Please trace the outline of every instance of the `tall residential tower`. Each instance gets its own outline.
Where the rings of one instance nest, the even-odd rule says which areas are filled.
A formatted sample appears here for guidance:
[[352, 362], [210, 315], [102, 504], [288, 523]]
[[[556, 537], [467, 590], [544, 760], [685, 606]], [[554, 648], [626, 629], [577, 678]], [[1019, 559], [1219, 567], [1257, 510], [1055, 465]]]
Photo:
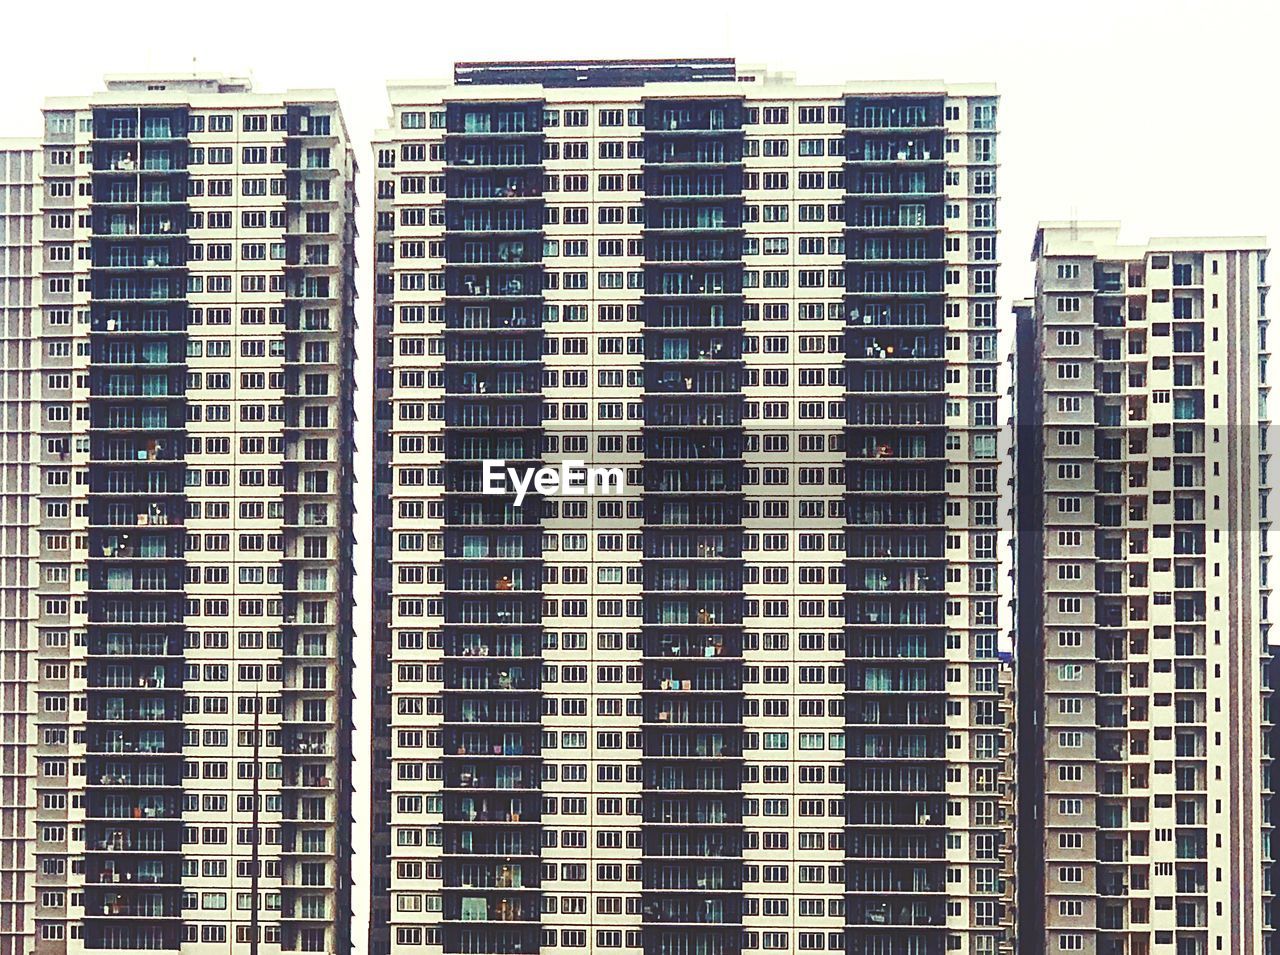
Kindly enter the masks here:
[[[392, 84], [392, 126], [376, 137], [375, 332], [375, 781], [371, 952], [523, 952], [560, 947], [676, 955], [730, 955], [746, 948], [898, 955], [1012, 951], [1009, 688], [999, 587], [1000, 458], [1010, 450], [998, 423], [996, 96], [990, 87], [921, 82], [809, 87], [725, 60], [457, 64], [453, 83]], [[623, 470], [625, 494], [593, 497], [486, 493], [485, 460], [517, 468], [575, 460]]]
[[[35, 219], [34, 304], [12, 295], [4, 304], [5, 371], [26, 374], [35, 409], [24, 426], [17, 395], [6, 390], [4, 502], [8, 513], [29, 453], [33, 476], [33, 620], [23, 624], [21, 599], [5, 602], [6, 682], [12, 633], [27, 629], [20, 670], [34, 691], [30, 793], [4, 791], [5, 880], [25, 880], [22, 922], [5, 920], [5, 952], [174, 949], [192, 952], [349, 951], [351, 567], [353, 376], [354, 162], [332, 92], [255, 93], [244, 80], [197, 76], [110, 78], [102, 94], [47, 101], [35, 215], [14, 204], [4, 210], [9, 264], [21, 261], [29, 235], [19, 213]], [[30, 842], [10, 856], [11, 820], [25, 826]], [[7, 175], [30, 176], [12, 152]], [[24, 453], [25, 426], [39, 436]]]
[[39, 311], [37, 304], [40, 219], [39, 177], [41, 149], [38, 140], [0, 140], [0, 543], [0, 807], [0, 955], [26, 955], [33, 943], [36, 857], [36, 732], [38, 697], [36, 559], [39, 543], [40, 430]]
[[1023, 835], [1043, 850], [1044, 950], [1126, 955], [1155, 953], [1263, 955], [1270, 929], [1269, 840], [1269, 534], [1268, 323], [1265, 308], [1267, 252], [1261, 239], [1159, 239], [1140, 246], [1120, 245], [1114, 223], [1045, 223], [1035, 241], [1036, 294], [1022, 321], [1033, 323], [1034, 345], [1023, 353], [1029, 386], [1021, 391], [1023, 481], [1042, 489], [1043, 536], [1027, 534], [1020, 571], [1043, 602], [1025, 615], [1022, 640], [1043, 650], [1043, 733], [1038, 743], [1045, 795], [1041, 828]]

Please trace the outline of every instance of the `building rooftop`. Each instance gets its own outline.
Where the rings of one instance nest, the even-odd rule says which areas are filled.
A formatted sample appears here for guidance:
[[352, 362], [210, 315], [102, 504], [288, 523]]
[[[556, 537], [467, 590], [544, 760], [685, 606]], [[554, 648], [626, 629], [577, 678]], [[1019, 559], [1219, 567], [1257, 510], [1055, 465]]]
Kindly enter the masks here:
[[1240, 251], [1252, 250], [1267, 251], [1269, 247], [1265, 236], [1204, 236], [1154, 237], [1140, 244], [1120, 242], [1121, 225], [1120, 221], [1041, 221], [1037, 227], [1031, 255], [1032, 262], [1043, 256], [1066, 255], [1091, 255], [1103, 258], [1136, 258], [1150, 252], [1207, 252], [1233, 250]]
[[802, 97], [818, 99], [838, 99], [851, 96], [896, 97], [929, 97], [944, 96], [995, 97], [999, 95], [993, 83], [951, 83], [938, 79], [856, 79], [815, 84], [798, 82], [794, 73], [741, 64], [731, 57], [697, 58], [533, 61], [459, 61], [451, 78], [396, 78], [386, 83], [392, 109], [446, 101], [460, 97], [477, 101], [545, 99], [549, 102], [577, 101], [583, 90], [644, 90], [653, 85], [653, 95], [668, 97]]
[[[43, 105], [44, 111], [75, 110], [98, 107], [171, 106], [211, 109], [226, 107], [271, 109], [286, 105], [318, 105], [323, 108], [333, 107], [332, 117], [335, 124], [341, 128], [341, 138], [346, 139], [348, 135], [336, 90], [329, 88], [291, 88], [269, 92], [255, 91], [251, 79], [221, 74], [190, 72], [192, 73], [110, 74], [104, 76], [103, 89], [85, 94], [46, 96]], [[219, 99], [225, 95], [235, 99]]]
[[734, 58], [681, 58], [672, 59], [583, 60], [579, 61], [511, 61], [457, 62], [454, 68], [454, 83], [458, 85], [504, 85], [533, 84], [548, 87], [581, 87], [636, 86], [652, 82], [682, 82], [731, 81], [739, 78]]
[[45, 98], [45, 109], [72, 109], [95, 105], [167, 104], [199, 103], [205, 106], [215, 106], [220, 95], [240, 96], [235, 105], [246, 103], [268, 106], [282, 101], [308, 103], [338, 103], [335, 89], [290, 89], [262, 92], [254, 90], [251, 79], [208, 73], [184, 74], [110, 74], [105, 76], [102, 89], [87, 94], [49, 96]]
[[218, 74], [193, 72], [189, 74], [110, 74], [104, 77], [105, 88], [109, 91], [151, 91], [172, 90], [202, 93], [252, 93], [252, 81], [247, 78], [234, 77]]

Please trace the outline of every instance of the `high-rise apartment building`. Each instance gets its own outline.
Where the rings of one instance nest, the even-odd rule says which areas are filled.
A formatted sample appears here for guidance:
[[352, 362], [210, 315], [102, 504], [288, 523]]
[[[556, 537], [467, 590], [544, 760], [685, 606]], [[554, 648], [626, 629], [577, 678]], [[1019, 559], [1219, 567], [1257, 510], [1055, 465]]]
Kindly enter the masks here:
[[[990, 86], [870, 82], [818, 88], [721, 60], [458, 64], [452, 83], [393, 84], [391, 127], [376, 137], [374, 675], [375, 761], [371, 952], [531, 952], [539, 948], [710, 955], [756, 949], [886, 955], [1012, 951], [1010, 687], [1000, 589], [1001, 458], [1010, 451], [998, 411], [996, 98]], [[575, 460], [623, 470], [622, 496], [487, 493], [485, 460], [516, 468]]]
[[38, 526], [40, 376], [37, 368], [39, 315], [37, 306], [40, 142], [0, 139], [0, 443], [0, 807], [0, 955], [23, 955], [30, 950], [35, 900], [36, 769], [34, 723], [37, 701], [35, 559], [39, 543]]
[[[1016, 931], [1024, 952], [1043, 945], [1044, 923], [1043, 835], [1042, 816], [1044, 774], [1043, 759], [1043, 671], [1044, 667], [1042, 613], [1043, 513], [1042, 473], [1043, 439], [1037, 396], [1038, 380], [1034, 307], [1030, 298], [1013, 302], [1015, 343], [1011, 357], [1012, 415], [1016, 493], [1014, 511], [1015, 606], [1016, 750], [1017, 837], [1015, 841], [1017, 884]], [[1022, 563], [1030, 564], [1031, 572], [1021, 573]]]
[[1022, 482], [1042, 489], [1040, 537], [1026, 536], [1020, 570], [1040, 605], [1026, 608], [1021, 640], [1043, 646], [1043, 733], [1021, 741], [1042, 751], [1043, 817], [1039, 834], [1027, 827], [1022, 840], [1043, 853], [1044, 951], [1129, 955], [1235, 953], [1258, 955], [1270, 949], [1269, 829], [1269, 534], [1268, 323], [1265, 310], [1267, 252], [1261, 239], [1159, 239], [1140, 246], [1121, 245], [1115, 223], [1045, 223], [1036, 234], [1036, 298], [1022, 310], [1035, 342], [1021, 356], [1030, 386], [1020, 391]]
[[4, 952], [179, 949], [192, 953], [349, 950], [351, 623], [354, 162], [332, 91], [257, 94], [244, 80], [194, 76], [110, 78], [98, 95], [48, 100], [39, 152], [0, 150], [4, 269], [4, 604], [5, 758], [3, 850]]

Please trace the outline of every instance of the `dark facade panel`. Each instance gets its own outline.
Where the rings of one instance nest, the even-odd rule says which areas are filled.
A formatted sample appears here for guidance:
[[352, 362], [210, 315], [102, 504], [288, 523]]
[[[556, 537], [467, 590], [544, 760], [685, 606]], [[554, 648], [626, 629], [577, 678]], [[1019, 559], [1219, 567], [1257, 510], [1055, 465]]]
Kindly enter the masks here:
[[492, 85], [533, 84], [551, 88], [576, 87], [637, 86], [652, 82], [686, 82], [734, 80], [738, 76], [733, 58], [618, 60], [483, 62], [462, 62], [455, 65], [454, 82], [459, 85]]

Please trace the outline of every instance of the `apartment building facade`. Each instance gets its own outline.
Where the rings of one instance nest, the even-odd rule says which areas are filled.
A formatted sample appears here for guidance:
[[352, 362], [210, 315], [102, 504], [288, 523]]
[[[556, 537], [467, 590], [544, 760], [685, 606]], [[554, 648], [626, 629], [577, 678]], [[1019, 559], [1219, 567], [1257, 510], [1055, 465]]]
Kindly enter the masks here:
[[[1018, 299], [1013, 304], [1015, 344], [1010, 359], [1014, 370], [1011, 377], [1015, 475], [1014, 554], [1015, 565], [1015, 671], [1017, 706], [1016, 735], [1016, 778], [1018, 831], [1015, 848], [1017, 873], [1017, 933], [1023, 946], [1044, 944], [1044, 869], [1042, 816], [1044, 792], [1043, 717], [1044, 679], [1042, 566], [1043, 562], [1044, 496], [1042, 491], [1043, 425], [1038, 401], [1042, 399], [1035, 356], [1037, 345], [1035, 310], [1031, 299]], [[1031, 566], [1030, 572], [1020, 572], [1023, 564]]]
[[1259, 239], [1155, 239], [1144, 245], [1121, 245], [1116, 223], [1044, 223], [1035, 237], [1036, 295], [1023, 309], [1035, 344], [1021, 357], [1030, 387], [1019, 393], [1022, 435], [1039, 435], [1039, 448], [1023, 448], [1021, 480], [1042, 489], [1042, 537], [1019, 562], [1029, 590], [1041, 596], [1019, 639], [1043, 647], [1043, 732], [1037, 764], [1043, 767], [1044, 812], [1040, 833], [1027, 827], [1022, 841], [1043, 850], [1045, 950], [1134, 955], [1270, 952], [1269, 815], [1269, 562], [1268, 335], [1265, 243]]
[[[22, 915], [6, 923], [6, 951], [49, 953], [88, 949], [346, 952], [349, 941], [353, 377], [354, 161], [333, 92], [256, 93], [246, 80], [193, 76], [108, 78], [105, 92], [46, 101], [36, 191], [33, 302], [5, 304], [6, 389], [28, 361], [30, 448], [6, 448], [6, 466], [29, 454], [31, 484], [15, 485], [37, 526], [26, 584], [33, 602], [20, 668], [29, 686], [29, 792], [5, 806], [6, 870], [20, 865]], [[25, 825], [25, 848], [8, 853], [11, 818]], [[23, 426], [6, 418], [6, 441]]]
[[[725, 60], [457, 64], [453, 82], [392, 84], [390, 127], [375, 138], [374, 788], [370, 952], [528, 952], [540, 947], [708, 955], [758, 949], [874, 953], [1011, 952], [1011, 686], [999, 588], [1000, 458], [1011, 451], [998, 418], [996, 98], [991, 87], [899, 82], [811, 88]], [[522, 468], [577, 460], [622, 471], [622, 496], [485, 493], [485, 460]]]
[[0, 805], [4, 806], [0, 820], [0, 954], [21, 955], [28, 951], [35, 900], [36, 766], [33, 728], [37, 699], [38, 670], [36, 666], [37, 612], [33, 575], [38, 544], [38, 440], [40, 380], [34, 355], [40, 319], [37, 303], [38, 251], [40, 228], [38, 183], [41, 153], [39, 140], [0, 140], [0, 368], [0, 488], [0, 700]]

